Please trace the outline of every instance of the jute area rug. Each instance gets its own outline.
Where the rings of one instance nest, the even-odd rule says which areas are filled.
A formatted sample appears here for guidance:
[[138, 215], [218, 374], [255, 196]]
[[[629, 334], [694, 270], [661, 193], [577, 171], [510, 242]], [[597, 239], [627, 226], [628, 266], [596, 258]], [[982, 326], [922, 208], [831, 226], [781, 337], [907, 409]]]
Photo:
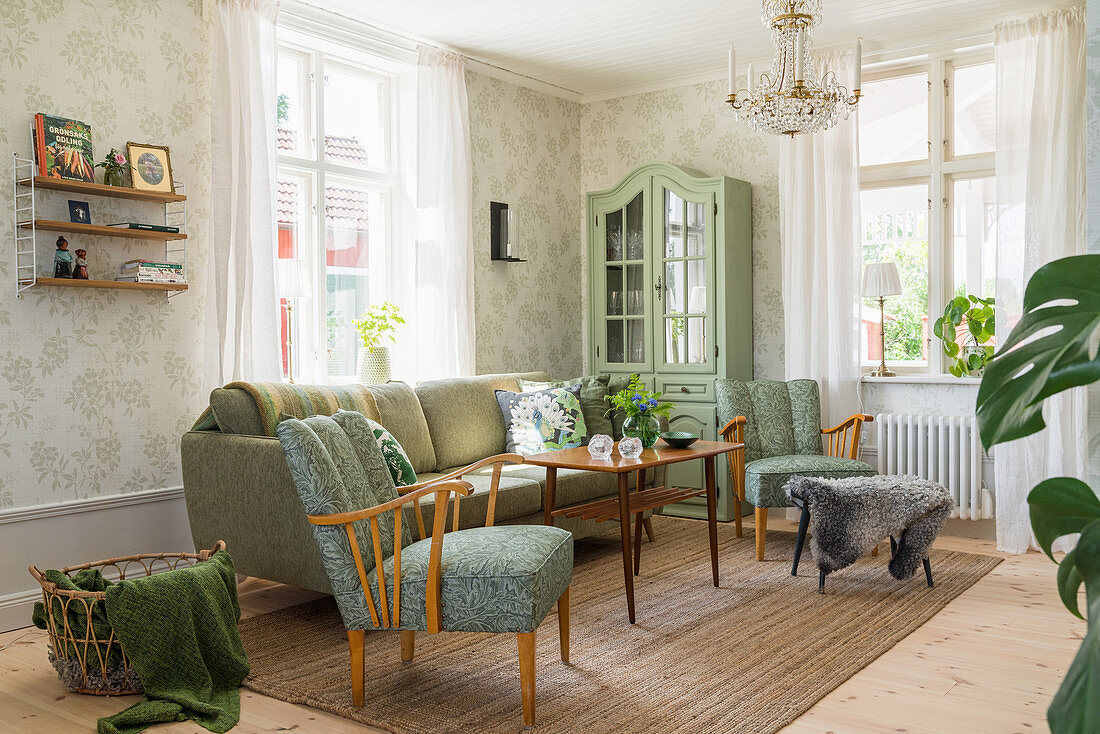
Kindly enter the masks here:
[[[642, 543], [641, 575], [636, 578], [637, 625], [627, 623], [617, 525], [598, 537], [577, 541], [572, 592], [571, 667], [559, 659], [556, 611], [539, 627], [536, 680], [536, 729], [545, 732], [776, 732], [914, 630], [997, 565], [998, 557], [935, 550], [931, 559], [936, 587], [928, 590], [921, 574], [906, 583], [894, 580], [886, 569], [888, 550], [829, 576], [825, 596], [817, 593], [817, 571], [807, 547], [797, 579], [789, 576], [794, 534], [769, 531], [766, 562], [755, 562], [753, 531], [736, 540], [733, 525], [719, 525], [720, 589], [712, 587], [706, 524], [655, 516], [656, 543]], [[511, 634], [417, 633], [415, 661], [402, 664], [397, 631], [369, 632], [366, 647], [366, 706], [352, 707], [346, 634], [333, 601], [327, 598], [244, 620], [239, 626], [253, 671], [244, 684], [263, 695], [319, 708], [390, 732], [515, 732], [523, 729], [516, 638]]]

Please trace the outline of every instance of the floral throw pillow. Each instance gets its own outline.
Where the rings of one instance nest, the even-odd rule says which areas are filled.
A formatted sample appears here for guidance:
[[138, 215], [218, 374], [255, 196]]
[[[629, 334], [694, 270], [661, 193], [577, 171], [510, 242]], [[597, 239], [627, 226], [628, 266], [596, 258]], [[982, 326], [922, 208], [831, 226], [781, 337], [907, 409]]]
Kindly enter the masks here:
[[368, 418], [367, 420], [380, 447], [381, 451], [394, 482], [398, 486], [408, 486], [416, 483], [417, 477], [409, 459], [403, 448], [394, 436], [380, 424]]
[[554, 388], [524, 393], [497, 390], [495, 394], [505, 422], [507, 451], [527, 455], [548, 451], [582, 446], [587, 438], [587, 431], [580, 401], [580, 384], [576, 384], [563, 388]]

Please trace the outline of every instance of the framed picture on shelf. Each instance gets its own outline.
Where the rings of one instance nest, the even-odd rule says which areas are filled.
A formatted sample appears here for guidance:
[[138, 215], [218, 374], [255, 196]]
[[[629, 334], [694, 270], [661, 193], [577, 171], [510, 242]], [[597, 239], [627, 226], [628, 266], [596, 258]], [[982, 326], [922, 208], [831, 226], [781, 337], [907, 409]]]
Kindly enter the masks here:
[[168, 147], [127, 142], [127, 156], [129, 163], [133, 189], [169, 193], [175, 193]]
[[68, 200], [68, 205], [70, 222], [81, 224], [90, 224], [90, 208], [88, 202], [72, 200]]

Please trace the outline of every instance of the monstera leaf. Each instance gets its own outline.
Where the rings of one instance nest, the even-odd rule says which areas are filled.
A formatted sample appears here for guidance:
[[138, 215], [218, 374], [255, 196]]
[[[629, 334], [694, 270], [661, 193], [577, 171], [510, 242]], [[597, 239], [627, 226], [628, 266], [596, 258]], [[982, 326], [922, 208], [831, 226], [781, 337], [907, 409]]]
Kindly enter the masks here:
[[1086, 385], [1100, 378], [1100, 360], [1090, 356], [1090, 339], [1100, 323], [1100, 255], [1080, 255], [1053, 261], [1038, 269], [1027, 284], [1023, 304], [1023, 316], [985, 372], [977, 399], [977, 411], [982, 441], [986, 448], [1035, 433], [1045, 427], [1040, 405], [1045, 398], [1072, 387]]
[[[1054, 734], [1090, 734], [1100, 731], [1100, 625], [1096, 624], [1100, 616], [1100, 522], [1094, 521], [1085, 527], [1075, 551], [1067, 555], [1061, 564], [1074, 563], [1074, 572], [1085, 584], [1088, 609], [1089, 630], [1048, 710], [1048, 724]], [[1077, 586], [1073, 589], [1074, 604], [1076, 608]], [[1059, 581], [1063, 574], [1060, 566]]]

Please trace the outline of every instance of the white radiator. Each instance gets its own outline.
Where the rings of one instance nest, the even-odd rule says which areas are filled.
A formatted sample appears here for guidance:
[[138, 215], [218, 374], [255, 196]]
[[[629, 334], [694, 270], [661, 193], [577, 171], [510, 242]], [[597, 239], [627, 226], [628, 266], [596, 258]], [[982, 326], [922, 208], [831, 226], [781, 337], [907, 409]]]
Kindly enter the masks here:
[[952, 494], [957, 508], [951, 517], [976, 520], [994, 517], [993, 495], [983, 486], [983, 457], [976, 417], [942, 416], [885, 413], [876, 415], [875, 419], [879, 474], [912, 474], [944, 485]]

